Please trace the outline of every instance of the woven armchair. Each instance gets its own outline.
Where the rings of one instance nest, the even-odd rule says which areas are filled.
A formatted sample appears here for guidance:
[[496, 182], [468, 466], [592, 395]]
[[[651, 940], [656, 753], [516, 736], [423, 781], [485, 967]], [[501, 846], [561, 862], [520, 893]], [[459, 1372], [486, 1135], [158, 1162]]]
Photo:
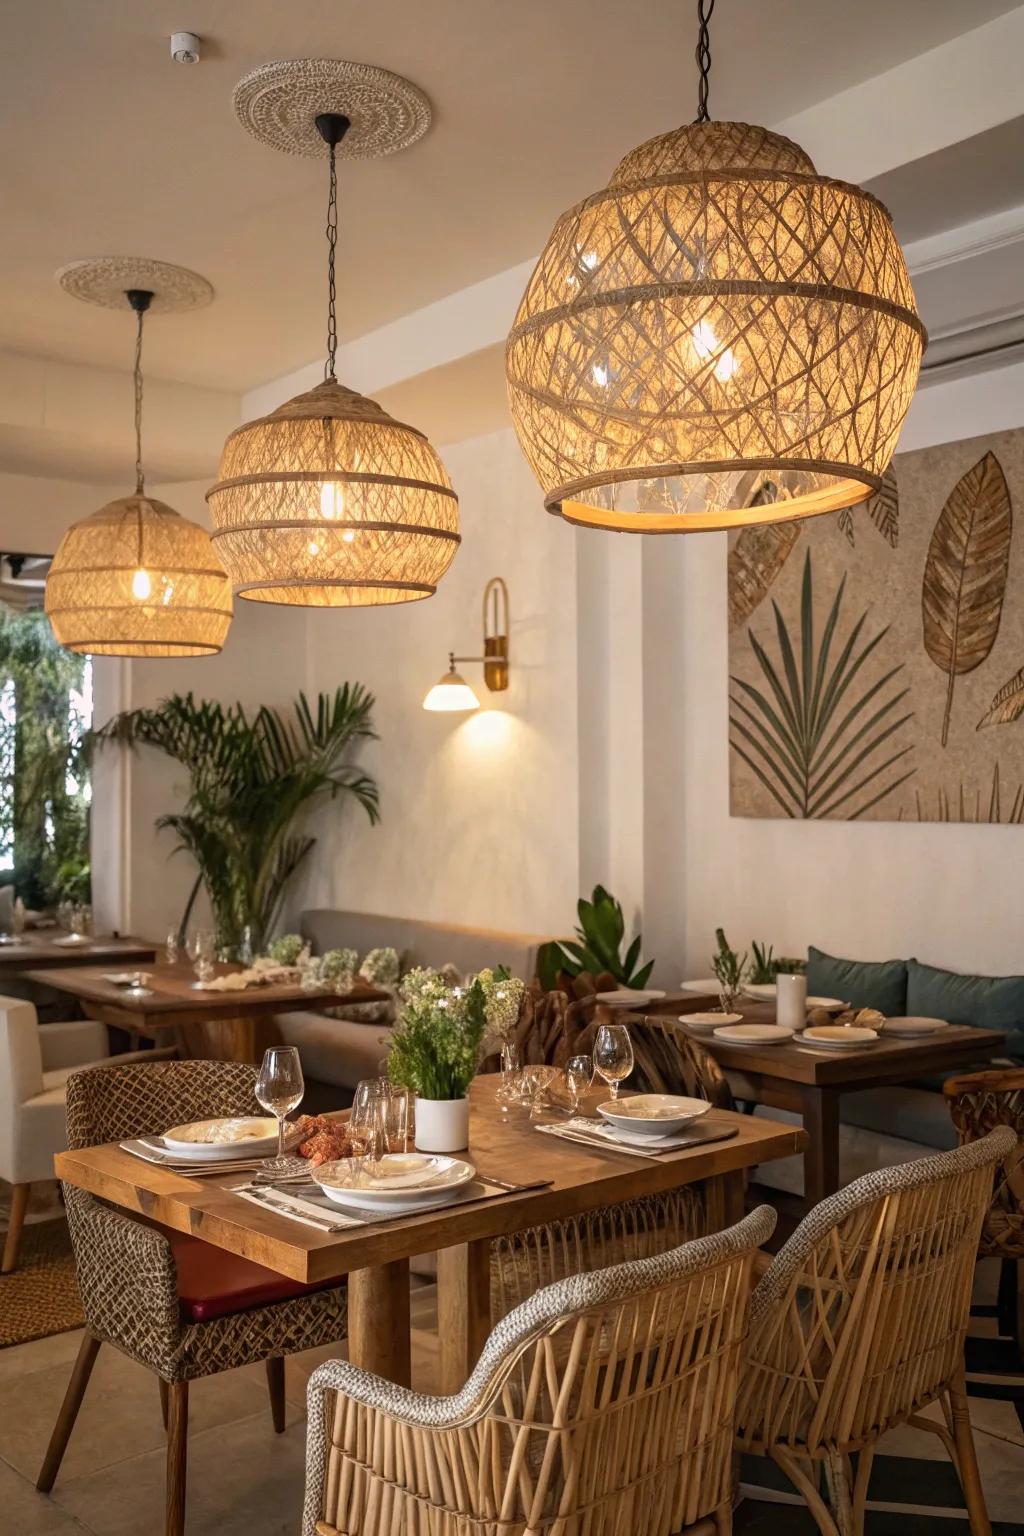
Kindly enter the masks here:
[[982, 1225], [979, 1255], [1001, 1259], [1000, 1304], [1001, 1322], [1013, 1332], [1020, 1357], [1024, 1361], [1024, 1068], [996, 1069], [954, 1077], [944, 1084], [944, 1091], [961, 1145], [988, 1135], [998, 1124], [1012, 1127], [1018, 1141], [995, 1178], [992, 1202]]
[[[991, 1196], [993, 1171], [1014, 1146], [1014, 1132], [1003, 1126], [984, 1139], [950, 1152], [866, 1175], [813, 1209], [773, 1260], [755, 1290], [751, 1306], [749, 1338], [737, 1406], [738, 1442], [742, 1450], [774, 1459], [802, 1495], [824, 1536], [848, 1536], [862, 1531], [873, 1453], [879, 1436], [904, 1421], [940, 1436], [959, 1474], [974, 1536], [990, 1536], [964, 1390], [963, 1353], [979, 1233]], [[921, 1410], [935, 1401], [943, 1406], [944, 1423], [921, 1418]], [[820, 1495], [815, 1464], [825, 1466], [831, 1508]]]
[[632, 1084], [646, 1092], [663, 1092], [705, 1099], [718, 1108], [732, 1110], [735, 1106], [732, 1093], [722, 1069], [708, 1051], [688, 1033], [678, 1020], [667, 1016], [629, 1014], [628, 1021], [636, 1065]]
[[372, 1536], [381, 1531], [406, 1536], [519, 1536], [552, 1530], [563, 1536], [602, 1532], [646, 1536], [671, 1536], [710, 1516], [723, 1536], [730, 1529], [733, 1492], [733, 1407], [754, 1250], [773, 1232], [775, 1214], [764, 1206], [730, 1229], [651, 1258], [573, 1277], [541, 1290], [495, 1327], [463, 1391], [447, 1399], [416, 1394], [337, 1360], [316, 1369], [308, 1388], [307, 1485], [302, 1536]]
[[[110, 1342], [158, 1376], [168, 1438], [166, 1536], [182, 1536], [184, 1515], [189, 1380], [261, 1360], [266, 1361], [274, 1429], [284, 1430], [284, 1355], [344, 1340], [348, 1328], [346, 1287], [309, 1288], [187, 1236], [174, 1234], [108, 1205], [79, 1188], [63, 1186], [87, 1328], [36, 1487], [47, 1493], [53, 1487], [101, 1342]], [[71, 1077], [67, 1089], [68, 1145], [73, 1149], [162, 1132], [172, 1124], [206, 1118], [260, 1113], [254, 1098], [255, 1066], [214, 1061], [193, 1060], [95, 1068]]]

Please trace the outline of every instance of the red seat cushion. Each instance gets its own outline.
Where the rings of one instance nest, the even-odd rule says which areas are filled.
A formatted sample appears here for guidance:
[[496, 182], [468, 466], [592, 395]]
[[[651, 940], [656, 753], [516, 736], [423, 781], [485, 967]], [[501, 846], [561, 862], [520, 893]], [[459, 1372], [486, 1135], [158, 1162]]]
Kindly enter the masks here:
[[177, 1270], [178, 1293], [183, 1318], [188, 1322], [202, 1322], [337, 1287], [335, 1279], [307, 1285], [192, 1236], [161, 1226], [172, 1247]]

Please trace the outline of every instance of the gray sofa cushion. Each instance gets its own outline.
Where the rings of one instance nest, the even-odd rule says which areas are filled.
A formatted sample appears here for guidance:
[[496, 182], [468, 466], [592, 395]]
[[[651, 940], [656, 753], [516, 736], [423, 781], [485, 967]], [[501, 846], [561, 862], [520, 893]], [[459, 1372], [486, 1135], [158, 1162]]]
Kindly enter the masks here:
[[452, 962], [462, 974], [504, 964], [512, 975], [529, 982], [535, 973], [537, 947], [545, 940], [536, 936], [333, 909], [316, 909], [303, 912], [300, 926], [303, 937], [311, 941], [316, 954], [334, 948], [353, 947], [361, 957], [372, 948], [390, 946], [398, 951], [403, 971], [413, 966], [439, 967]]
[[391, 1032], [389, 1026], [334, 1018], [311, 1012], [298, 1011], [275, 1016], [281, 1043], [298, 1047], [305, 1077], [331, 1086], [352, 1090], [362, 1079], [378, 1077], [381, 1062], [388, 1052]]
[[912, 958], [908, 963], [907, 1013], [945, 1019], [951, 1023], [1006, 1031], [1006, 1054], [1024, 1060], [1024, 976], [990, 977], [962, 974], [924, 964]]
[[888, 1016], [901, 1016], [910, 1011], [907, 1006], [907, 964], [902, 960], [870, 962], [834, 957], [811, 946], [808, 953], [807, 974], [807, 991], [812, 996], [837, 998], [856, 1008], [873, 1008]]
[[843, 1095], [840, 1100], [840, 1116], [844, 1123], [884, 1135], [897, 1137], [920, 1144], [924, 1147], [948, 1150], [958, 1143], [946, 1101], [940, 1093], [925, 1088], [901, 1086], [881, 1086]]

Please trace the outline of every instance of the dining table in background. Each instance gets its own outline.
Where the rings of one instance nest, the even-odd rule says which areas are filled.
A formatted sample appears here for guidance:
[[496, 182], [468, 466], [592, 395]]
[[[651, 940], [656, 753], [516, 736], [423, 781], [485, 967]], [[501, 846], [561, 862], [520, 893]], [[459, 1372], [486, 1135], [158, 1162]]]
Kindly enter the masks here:
[[[194, 971], [187, 963], [160, 963], [144, 967], [149, 978], [144, 992], [131, 991], [104, 978], [110, 967], [78, 967], [52, 971], [24, 970], [22, 978], [74, 997], [87, 1016], [134, 1037], [147, 1037], [160, 1042], [170, 1031], [182, 1055], [243, 1062], [255, 1062], [265, 1046], [274, 1043], [273, 1014], [385, 1001], [389, 994], [360, 982], [345, 990], [305, 991], [298, 982], [264, 984], [240, 990], [222, 991], [196, 987]], [[239, 965], [217, 964], [214, 976], [223, 976], [243, 969]]]
[[[735, 1135], [656, 1156], [635, 1154], [625, 1147], [589, 1146], [540, 1133], [527, 1107], [502, 1112], [496, 1099], [499, 1075], [478, 1076], [470, 1090], [469, 1158], [482, 1176], [523, 1184], [545, 1179], [545, 1186], [516, 1190], [336, 1232], [321, 1232], [230, 1191], [239, 1175], [186, 1176], [142, 1160], [115, 1144], [59, 1153], [54, 1161], [58, 1177], [103, 1199], [308, 1284], [348, 1276], [348, 1351], [352, 1362], [405, 1385], [410, 1375], [409, 1259], [420, 1254], [437, 1253], [438, 1333], [442, 1340], [440, 1393], [453, 1393], [465, 1383], [490, 1329], [490, 1239], [627, 1200], [687, 1185], [704, 1184], [708, 1227], [716, 1231], [743, 1216], [746, 1173], [757, 1164], [794, 1155], [806, 1139], [800, 1128], [727, 1111], [712, 1111]], [[541, 1117], [561, 1121], [557, 1110]]]
[[[915, 1082], [938, 1073], [952, 1073], [993, 1058], [1005, 1045], [1005, 1034], [995, 1030], [951, 1025], [932, 1034], [913, 1038], [881, 1035], [876, 1044], [852, 1050], [818, 1049], [794, 1041], [761, 1046], [729, 1044], [710, 1034], [692, 1032], [726, 1072], [734, 1097], [745, 1102], [800, 1113], [808, 1137], [804, 1152], [804, 1205], [808, 1209], [840, 1187], [839, 1150], [840, 1101], [844, 1093]], [[645, 1015], [679, 1017], [720, 1007], [717, 996], [679, 993], [638, 1009]], [[775, 1005], [739, 997], [733, 1007], [745, 1023], [775, 1024]]]
[[84, 963], [99, 963], [111, 965], [149, 963], [155, 960], [157, 946], [144, 940], [128, 936], [87, 936], [79, 942], [65, 942], [71, 937], [60, 929], [28, 930], [22, 935], [0, 944], [0, 981], [3, 975], [33, 970], [79, 967]]

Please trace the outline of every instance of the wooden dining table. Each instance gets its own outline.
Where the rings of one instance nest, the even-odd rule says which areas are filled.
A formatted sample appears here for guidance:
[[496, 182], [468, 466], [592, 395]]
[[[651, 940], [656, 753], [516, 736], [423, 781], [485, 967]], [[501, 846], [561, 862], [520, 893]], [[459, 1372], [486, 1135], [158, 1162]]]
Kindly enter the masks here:
[[105, 1200], [307, 1283], [348, 1276], [348, 1349], [352, 1362], [406, 1385], [410, 1374], [409, 1259], [418, 1254], [436, 1253], [443, 1393], [463, 1386], [490, 1328], [490, 1240], [528, 1227], [684, 1185], [703, 1184], [709, 1229], [718, 1230], [743, 1216], [746, 1172], [755, 1165], [799, 1152], [807, 1139], [800, 1128], [715, 1109], [709, 1118], [736, 1132], [732, 1137], [650, 1157], [621, 1148], [592, 1147], [541, 1134], [537, 1124], [565, 1119], [554, 1109], [537, 1118], [520, 1106], [503, 1112], [495, 1098], [499, 1077], [487, 1074], [472, 1083], [468, 1157], [482, 1175], [517, 1184], [545, 1179], [543, 1187], [497, 1192], [424, 1213], [375, 1222], [336, 1232], [322, 1232], [231, 1192], [239, 1174], [191, 1177], [145, 1162], [115, 1144], [59, 1153], [55, 1159], [56, 1176]]
[[[0, 943], [0, 975], [33, 970], [81, 967], [85, 963], [102, 963], [112, 965], [147, 963], [155, 960], [156, 947], [153, 943], [130, 936], [87, 936], [78, 942], [69, 942], [71, 936], [60, 929], [28, 930], [22, 935]], [[47, 975], [46, 983], [52, 986], [52, 979]]]
[[[183, 1055], [246, 1062], [255, 1061], [265, 1045], [273, 1042], [272, 1016], [282, 1013], [385, 1001], [389, 994], [360, 981], [349, 988], [305, 991], [298, 982], [265, 984], [240, 990], [221, 991], [198, 987], [190, 965], [161, 963], [143, 967], [148, 978], [144, 990], [129, 990], [107, 979], [111, 966], [23, 972], [23, 979], [74, 996], [87, 1016], [136, 1037], [143, 1036], [161, 1041], [169, 1032]], [[223, 976], [242, 969], [239, 965], [217, 964], [214, 976]]]
[[[952, 1025], [933, 1034], [914, 1038], [887, 1036], [883, 1031], [877, 1042], [856, 1050], [815, 1049], [794, 1039], [782, 1045], [729, 1045], [712, 1034], [694, 1033], [694, 1038], [725, 1069], [734, 1095], [745, 1102], [800, 1113], [808, 1136], [804, 1151], [804, 1204], [807, 1209], [840, 1187], [839, 1136], [841, 1098], [846, 1092], [911, 1083], [936, 1074], [953, 1073], [975, 1063], [988, 1061], [1005, 1046], [1005, 1034], [999, 1031]], [[719, 1007], [717, 997], [679, 994], [644, 1007], [644, 1014], [679, 1017]], [[775, 1005], [739, 998], [733, 1007], [746, 1023], [776, 1023]]]

